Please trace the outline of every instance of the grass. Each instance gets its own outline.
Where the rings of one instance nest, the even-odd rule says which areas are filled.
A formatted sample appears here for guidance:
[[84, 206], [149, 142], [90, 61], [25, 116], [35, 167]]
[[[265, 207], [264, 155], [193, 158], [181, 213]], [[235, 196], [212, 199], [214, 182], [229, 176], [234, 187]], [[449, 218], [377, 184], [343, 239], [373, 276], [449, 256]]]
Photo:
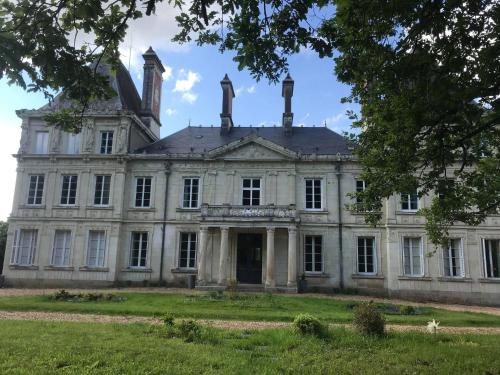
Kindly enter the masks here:
[[71, 323], [0, 321], [0, 367], [5, 374], [50, 374], [54, 373], [75, 374], [292, 374], [479, 374], [500, 375], [500, 361], [499, 336], [489, 335], [432, 335], [420, 333], [391, 333], [382, 338], [364, 337], [354, 332], [341, 329], [331, 330], [325, 338], [302, 336], [290, 329], [278, 329], [259, 331], [233, 331], [205, 328], [199, 340], [189, 343], [180, 338], [169, 338], [163, 326], [152, 327], [142, 324], [127, 325]]
[[[262, 321], [292, 321], [298, 313], [311, 313], [326, 322], [337, 323], [350, 323], [352, 319], [352, 302], [336, 300], [329, 298], [321, 298], [264, 294], [250, 294], [240, 293], [230, 298], [230, 294], [219, 295], [215, 294], [191, 294], [119, 293], [128, 299], [122, 302], [75, 302], [53, 301], [47, 296], [30, 296], [0, 297], [0, 310], [15, 311], [35, 311], [92, 313], [118, 315], [159, 316], [165, 313], [172, 313], [177, 317], [203, 319], [245, 320]], [[431, 308], [420, 308], [420, 315], [402, 315], [386, 314], [387, 323], [394, 324], [422, 325], [433, 319], [440, 321], [442, 326], [500, 326], [500, 316], [485, 314], [462, 312], [457, 312]], [[395, 306], [384, 306], [389, 310]]]

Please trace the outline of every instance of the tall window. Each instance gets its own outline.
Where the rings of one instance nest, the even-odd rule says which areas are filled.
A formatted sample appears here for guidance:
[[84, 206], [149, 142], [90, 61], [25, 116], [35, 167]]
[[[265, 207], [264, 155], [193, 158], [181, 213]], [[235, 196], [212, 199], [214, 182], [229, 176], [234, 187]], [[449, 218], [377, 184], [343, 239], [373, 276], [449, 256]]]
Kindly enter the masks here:
[[55, 233], [54, 243], [51, 262], [51, 265], [56, 266], [68, 266], [70, 263], [71, 230], [56, 230]]
[[78, 154], [80, 151], [80, 133], [76, 134], [72, 133], [67, 133], [67, 153], [70, 154]]
[[306, 209], [317, 210], [322, 209], [322, 196], [321, 179], [305, 179], [305, 195]]
[[105, 262], [106, 236], [105, 231], [97, 230], [90, 230], [89, 233], [89, 239], [87, 257], [87, 266], [94, 267], [104, 267]]
[[113, 138], [113, 131], [104, 131], [100, 133], [102, 134], [101, 135], [100, 154], [111, 154], [112, 152]]
[[258, 178], [245, 178], [243, 180], [242, 203], [242, 205], [247, 206], [260, 206], [261, 188], [261, 180]]
[[111, 175], [96, 175], [95, 186], [94, 201], [94, 205], [105, 206], [109, 205], [110, 187]]
[[401, 193], [401, 210], [404, 211], [417, 211], [418, 209], [418, 195], [416, 191], [414, 191], [410, 193]]
[[13, 245], [13, 249], [11, 259], [11, 264], [20, 265], [33, 265], [34, 263], [36, 251], [38, 230], [34, 229], [22, 229], [16, 231]]
[[63, 175], [62, 178], [62, 185], [60, 205], [75, 205], [76, 201], [76, 197], [77, 185], [78, 176], [74, 175]]
[[148, 240], [148, 232], [132, 232], [131, 239], [131, 248], [129, 266], [132, 267], [146, 267], [147, 256]]
[[179, 268], [196, 268], [196, 250], [197, 236], [194, 232], [192, 233], [181, 233], [180, 238], [180, 251], [179, 264]]
[[444, 276], [451, 277], [464, 277], [464, 262], [462, 244], [462, 239], [450, 239], [447, 246], [443, 247], [443, 254]]
[[484, 260], [485, 276], [488, 278], [500, 278], [500, 239], [483, 239], [483, 250]]
[[423, 259], [422, 242], [420, 237], [403, 237], [403, 265], [404, 275], [409, 276], [422, 276], [424, 272], [423, 271]]
[[357, 237], [357, 272], [360, 274], [374, 274], [377, 272], [376, 265], [375, 237]]
[[323, 271], [322, 246], [322, 236], [305, 236], [305, 271], [319, 273]]
[[152, 177], [137, 177], [136, 180], [135, 206], [136, 207], [150, 207], [151, 191], [151, 185]]
[[27, 205], [38, 205], [42, 204], [43, 191], [44, 185], [44, 175], [30, 175], [30, 182], [29, 187]]
[[48, 152], [48, 144], [49, 132], [45, 131], [37, 131], [36, 134], [35, 153], [38, 154], [47, 154]]
[[183, 202], [183, 208], [199, 208], [199, 178], [184, 178]]
[[[362, 192], [366, 189], [367, 185], [366, 181], [362, 180], [356, 180], [356, 192], [358, 193]], [[356, 197], [356, 203], [360, 204], [364, 202], [363, 201], [360, 197]]]

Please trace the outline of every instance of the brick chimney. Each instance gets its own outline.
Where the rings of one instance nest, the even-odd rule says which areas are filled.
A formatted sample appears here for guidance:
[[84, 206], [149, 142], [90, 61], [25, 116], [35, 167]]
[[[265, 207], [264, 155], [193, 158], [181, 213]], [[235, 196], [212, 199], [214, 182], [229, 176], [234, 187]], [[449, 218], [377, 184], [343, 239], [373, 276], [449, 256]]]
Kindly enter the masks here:
[[282, 96], [285, 100], [284, 112], [282, 119], [282, 126], [285, 134], [289, 134], [292, 132], [293, 118], [292, 105], [291, 101], [293, 94], [294, 82], [289, 73], [282, 83]]
[[143, 89], [141, 105], [141, 117], [144, 123], [159, 137], [160, 133], [159, 129], [161, 125], [160, 120], [161, 95], [162, 83], [162, 74], [165, 70], [160, 60], [157, 55], [150, 46], [149, 49], [143, 54], [144, 62], [144, 66]]
[[232, 83], [227, 74], [226, 74], [221, 82], [222, 92], [223, 90], [222, 107], [222, 113], [220, 114], [221, 120], [221, 134], [229, 133], [233, 126], [232, 113], [232, 101], [235, 96], [233, 87]]

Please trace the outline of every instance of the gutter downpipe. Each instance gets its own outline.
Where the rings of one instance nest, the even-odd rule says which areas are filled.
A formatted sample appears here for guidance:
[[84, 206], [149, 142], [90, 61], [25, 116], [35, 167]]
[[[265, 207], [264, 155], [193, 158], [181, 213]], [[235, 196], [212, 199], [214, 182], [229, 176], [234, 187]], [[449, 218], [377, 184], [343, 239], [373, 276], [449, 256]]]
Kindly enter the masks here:
[[170, 172], [170, 163], [166, 161], [165, 166], [165, 180], [164, 203], [163, 221], [162, 226], [162, 241], [161, 246], [160, 265], [159, 282], [159, 286], [162, 286], [163, 282], [163, 265], [164, 261], [165, 243], [165, 234], [166, 228], [167, 212], [168, 190], [168, 185]]
[[344, 290], [343, 267], [343, 241], [342, 236], [343, 232], [342, 213], [341, 203], [342, 205], [341, 192], [341, 178], [342, 176], [340, 155], [338, 155], [338, 160], [336, 164], [336, 170], [337, 182], [338, 190], [337, 188], [338, 200], [338, 230], [339, 252], [339, 286], [340, 290]]

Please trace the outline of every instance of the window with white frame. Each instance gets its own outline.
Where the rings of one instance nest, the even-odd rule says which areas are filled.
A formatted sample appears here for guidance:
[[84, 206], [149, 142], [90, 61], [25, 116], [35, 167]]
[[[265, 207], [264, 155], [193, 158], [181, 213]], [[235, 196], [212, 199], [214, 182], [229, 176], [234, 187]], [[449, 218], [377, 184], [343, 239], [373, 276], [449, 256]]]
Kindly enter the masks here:
[[44, 175], [30, 175], [30, 180], [28, 194], [27, 205], [41, 205], [42, 201], [44, 185]]
[[131, 237], [131, 244], [129, 266], [132, 267], [146, 267], [147, 261], [148, 237], [148, 232], [132, 232]]
[[464, 277], [464, 261], [462, 243], [462, 239], [458, 238], [449, 239], [449, 240], [447, 245], [443, 247], [443, 256], [444, 276], [449, 277]]
[[403, 237], [403, 272], [405, 276], [423, 276], [424, 272], [422, 241], [421, 237]]
[[152, 177], [136, 177], [135, 203], [135, 207], [150, 207], [151, 193], [151, 187]]
[[483, 253], [484, 261], [485, 277], [490, 278], [500, 278], [500, 239], [483, 239]]
[[110, 189], [111, 175], [96, 175], [95, 180], [94, 204], [98, 206], [109, 206]]
[[305, 255], [305, 260], [304, 264], [305, 268], [305, 272], [317, 273], [321, 273], [323, 270], [322, 242], [322, 236], [305, 235], [305, 247], [304, 251]]
[[38, 131], [36, 132], [35, 147], [35, 153], [38, 154], [47, 154], [48, 152], [48, 144], [49, 132], [47, 131]]
[[[367, 185], [366, 181], [362, 180], [356, 180], [356, 192], [358, 193], [362, 192], [366, 189]], [[356, 203], [360, 204], [364, 202], [363, 201], [362, 198], [358, 197], [356, 197]]]
[[195, 177], [190, 178], [184, 178], [183, 202], [182, 205], [183, 208], [199, 208], [199, 178]]
[[53, 248], [51, 261], [51, 265], [56, 266], [69, 266], [70, 262], [71, 236], [71, 230], [56, 230], [55, 232]]
[[305, 181], [305, 208], [308, 210], [322, 210], [322, 183], [321, 179], [307, 178]]
[[11, 264], [17, 265], [28, 266], [34, 264], [37, 244], [37, 239], [38, 229], [21, 229], [16, 231], [14, 235], [13, 248], [11, 259]]
[[75, 205], [76, 201], [76, 196], [78, 176], [74, 175], [63, 175], [62, 178], [62, 183], [61, 194], [60, 205]]
[[73, 133], [67, 133], [67, 141], [66, 146], [67, 144], [67, 148], [66, 150], [68, 154], [79, 154], [80, 152], [80, 133], [77, 134]]
[[417, 191], [414, 191], [410, 193], [401, 193], [401, 210], [404, 211], [417, 211], [419, 207], [418, 206], [418, 196]]
[[106, 232], [102, 230], [90, 230], [89, 233], [88, 243], [87, 260], [87, 266], [92, 267], [104, 267], [105, 263], [106, 239]]
[[244, 178], [242, 182], [243, 183], [242, 190], [242, 205], [247, 206], [260, 206], [261, 190], [261, 178]]
[[113, 139], [113, 131], [103, 131], [101, 133], [100, 154], [110, 154], [112, 153]]
[[180, 234], [180, 243], [179, 264], [179, 268], [196, 268], [196, 255], [197, 239], [197, 235], [195, 232], [189, 233], [185, 232]]
[[375, 242], [375, 237], [357, 237], [357, 273], [362, 274], [376, 274], [377, 270], [377, 264]]

